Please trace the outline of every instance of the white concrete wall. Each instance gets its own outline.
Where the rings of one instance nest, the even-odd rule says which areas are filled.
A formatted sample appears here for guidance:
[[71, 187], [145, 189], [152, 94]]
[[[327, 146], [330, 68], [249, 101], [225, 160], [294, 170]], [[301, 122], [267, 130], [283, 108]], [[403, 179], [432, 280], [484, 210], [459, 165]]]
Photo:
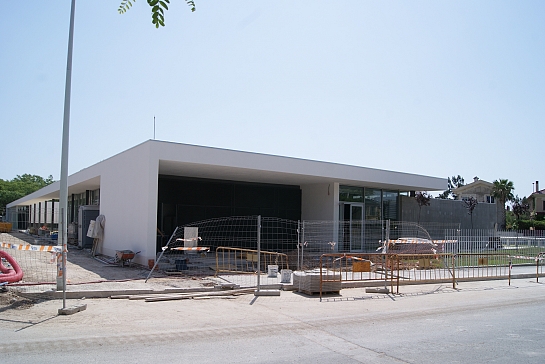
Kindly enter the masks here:
[[149, 144], [130, 150], [119, 155], [115, 158], [104, 161], [102, 166], [101, 179], [100, 213], [105, 216], [106, 223], [102, 253], [111, 256], [115, 256], [115, 251], [128, 249], [136, 252], [140, 251], [134, 261], [141, 264], [147, 264], [147, 259], [155, 259], [158, 170], [158, 159], [151, 157]]
[[[312, 221], [310, 220], [329, 221], [338, 221], [339, 213], [339, 183], [326, 183], [324, 184], [319, 184], [301, 185], [302, 195], [302, 220]], [[334, 227], [331, 233], [330, 241], [337, 241], [338, 233], [338, 225], [334, 223]], [[337, 243], [334, 248], [335, 253], [338, 249], [338, 244]]]
[[325, 184], [319, 184], [301, 185], [302, 195], [302, 220], [314, 220], [333, 221], [338, 219], [338, 207], [339, 183], [327, 183]]

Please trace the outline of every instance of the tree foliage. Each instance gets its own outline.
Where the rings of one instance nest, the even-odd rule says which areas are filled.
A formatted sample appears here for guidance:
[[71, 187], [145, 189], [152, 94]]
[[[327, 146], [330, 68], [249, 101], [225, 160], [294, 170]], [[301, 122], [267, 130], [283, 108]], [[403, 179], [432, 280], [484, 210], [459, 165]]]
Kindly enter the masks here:
[[502, 223], [501, 227], [504, 228], [506, 227], [506, 210], [505, 206], [506, 202], [512, 201], [514, 198], [513, 192], [514, 188], [513, 182], [506, 179], [501, 179], [493, 181], [492, 195], [498, 199], [499, 203], [502, 207]]
[[464, 178], [459, 175], [457, 176], [448, 177], [448, 188], [442, 193], [437, 196], [438, 198], [443, 199], [449, 199], [451, 196], [454, 197], [453, 192], [453, 190], [457, 188], [465, 185], [465, 183]]
[[[165, 26], [165, 18], [164, 20], [165, 11], [169, 9], [167, 4], [170, 4], [170, 0], [147, 0], [148, 5], [151, 7], [152, 19], [152, 25], [153, 23], [157, 29], [160, 26]], [[122, 1], [118, 9], [118, 14], [123, 14], [129, 10], [132, 6], [132, 2], [136, 2], [136, 0], [122, 0]], [[192, 12], [196, 11], [196, 8], [194, 0], [185, 0], [186, 3], [190, 8]]]
[[415, 195], [415, 199], [419, 207], [418, 222], [420, 224], [420, 220], [421, 210], [423, 206], [429, 206], [432, 196], [426, 192], [419, 192]]
[[469, 198], [463, 200], [465, 206], [471, 219], [471, 226], [473, 229], [473, 223], [472, 218], [473, 212], [476, 207], [478, 204], [478, 203], [477, 199], [473, 197], [469, 197]]
[[51, 174], [47, 179], [36, 175], [24, 174], [20, 175], [11, 180], [4, 180], [0, 179], [0, 215], [4, 215], [5, 211], [6, 205], [14, 201], [38, 190], [54, 182]]
[[526, 198], [527, 197], [520, 198], [517, 196], [513, 198], [512, 209], [513, 213], [516, 217], [517, 220], [520, 220], [523, 216], [527, 215], [530, 209], [530, 206]]

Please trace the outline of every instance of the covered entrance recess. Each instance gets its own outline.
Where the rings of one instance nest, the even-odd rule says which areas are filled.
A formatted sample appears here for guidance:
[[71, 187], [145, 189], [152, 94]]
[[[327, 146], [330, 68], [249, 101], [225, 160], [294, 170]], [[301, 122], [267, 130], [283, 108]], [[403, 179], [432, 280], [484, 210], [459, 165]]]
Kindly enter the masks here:
[[399, 191], [387, 190], [374, 188], [350, 186], [340, 186], [339, 191], [339, 251], [348, 252], [372, 252], [377, 250], [378, 242], [384, 240], [383, 221], [386, 220], [397, 221], [399, 206]]

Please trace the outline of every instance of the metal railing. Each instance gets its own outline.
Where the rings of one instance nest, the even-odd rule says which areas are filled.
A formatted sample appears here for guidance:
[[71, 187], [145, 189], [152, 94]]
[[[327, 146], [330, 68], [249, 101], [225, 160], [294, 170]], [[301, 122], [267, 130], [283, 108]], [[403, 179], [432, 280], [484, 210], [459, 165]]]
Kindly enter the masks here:
[[478, 253], [463, 253], [455, 254], [451, 253], [429, 254], [385, 254], [331, 253], [321, 255], [319, 274], [320, 279], [319, 292], [321, 298], [323, 293], [339, 291], [343, 282], [361, 282], [384, 281], [385, 288], [389, 285], [392, 292], [399, 293], [399, 285], [414, 284], [439, 283], [452, 283], [453, 289], [461, 281], [466, 281], [490, 279], [508, 279], [510, 284], [511, 277], [536, 277], [536, 282], [541, 277], [545, 276], [545, 269], [541, 261], [545, 259], [545, 251], [532, 256], [526, 255], [516, 255], [505, 253], [482, 252]]

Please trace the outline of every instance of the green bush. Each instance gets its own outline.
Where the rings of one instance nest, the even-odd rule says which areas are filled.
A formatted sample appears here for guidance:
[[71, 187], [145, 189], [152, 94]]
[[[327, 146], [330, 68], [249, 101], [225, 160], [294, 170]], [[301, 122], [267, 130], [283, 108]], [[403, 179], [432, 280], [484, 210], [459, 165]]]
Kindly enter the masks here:
[[545, 230], [545, 221], [541, 220], [540, 221], [532, 220], [519, 220], [518, 223], [518, 229], [521, 230], [529, 230], [532, 226], [536, 230]]

